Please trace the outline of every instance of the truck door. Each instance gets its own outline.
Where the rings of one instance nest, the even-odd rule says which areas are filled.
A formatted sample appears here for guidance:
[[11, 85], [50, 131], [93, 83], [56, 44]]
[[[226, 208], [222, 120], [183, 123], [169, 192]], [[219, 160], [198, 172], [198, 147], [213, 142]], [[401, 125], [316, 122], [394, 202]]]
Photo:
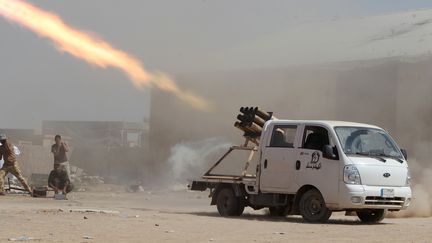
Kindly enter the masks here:
[[330, 145], [334, 146], [333, 138], [330, 137], [327, 129], [320, 126], [312, 126], [306, 125], [304, 129], [301, 147], [298, 150], [298, 159], [297, 161], [300, 165], [296, 173], [296, 182], [299, 186], [306, 185], [312, 185], [318, 188], [321, 192], [327, 204], [328, 203], [337, 203], [338, 199], [339, 179], [339, 171], [340, 164], [338, 158], [333, 160], [329, 159], [323, 157], [323, 149], [325, 145]]
[[297, 150], [295, 146], [296, 137], [299, 136], [298, 131], [298, 125], [278, 125], [276, 124], [270, 129], [271, 133], [271, 138], [267, 140], [264, 149], [263, 147], [261, 162], [260, 190], [264, 192], [276, 192], [289, 193], [297, 186], [292, 185], [295, 181], [294, 174], [297, 155]]

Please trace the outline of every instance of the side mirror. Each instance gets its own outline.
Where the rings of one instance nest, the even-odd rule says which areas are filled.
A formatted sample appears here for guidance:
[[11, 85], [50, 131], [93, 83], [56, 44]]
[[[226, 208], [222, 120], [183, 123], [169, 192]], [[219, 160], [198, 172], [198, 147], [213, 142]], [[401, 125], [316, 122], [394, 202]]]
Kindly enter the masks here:
[[405, 149], [401, 149], [401, 151], [406, 161], [408, 158], [407, 151]]
[[330, 145], [325, 145], [323, 148], [323, 156], [324, 158], [333, 160], [337, 159], [337, 155], [335, 154], [332, 146]]

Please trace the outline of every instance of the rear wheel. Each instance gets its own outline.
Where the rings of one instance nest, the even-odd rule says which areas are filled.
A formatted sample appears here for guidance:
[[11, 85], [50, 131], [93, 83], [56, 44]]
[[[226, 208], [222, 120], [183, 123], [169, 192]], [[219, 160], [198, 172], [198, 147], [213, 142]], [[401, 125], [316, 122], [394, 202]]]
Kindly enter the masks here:
[[326, 222], [330, 218], [332, 211], [326, 207], [325, 202], [320, 192], [316, 189], [312, 189], [303, 194], [300, 200], [299, 209], [300, 209], [300, 213], [305, 220], [312, 223]]
[[243, 214], [246, 204], [246, 199], [243, 197], [237, 197], [238, 201], [239, 201], [237, 209], [235, 216], [241, 216]]
[[217, 200], [217, 207], [218, 211], [221, 216], [238, 216], [242, 214], [245, 207], [245, 205], [244, 198], [238, 197], [235, 196], [234, 191], [230, 188], [224, 188], [218, 193]]
[[364, 210], [360, 210], [356, 212], [358, 217], [362, 222], [367, 223], [377, 223], [382, 221], [385, 217], [387, 211], [384, 209], [366, 209]]

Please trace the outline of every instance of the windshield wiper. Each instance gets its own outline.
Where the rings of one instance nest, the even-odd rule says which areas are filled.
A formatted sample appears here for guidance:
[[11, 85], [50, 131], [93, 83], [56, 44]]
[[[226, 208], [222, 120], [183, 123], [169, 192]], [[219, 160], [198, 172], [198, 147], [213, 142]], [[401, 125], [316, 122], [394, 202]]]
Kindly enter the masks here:
[[386, 159], [383, 158], [378, 155], [376, 155], [368, 153], [357, 152], [355, 153], [350, 153], [353, 154], [363, 156], [364, 156], [376, 159], [382, 162], [386, 162]]
[[397, 160], [398, 162], [402, 163], [404, 162], [400, 157], [394, 156], [389, 155], [381, 153], [382, 154], [376, 154], [377, 156], [381, 156]]

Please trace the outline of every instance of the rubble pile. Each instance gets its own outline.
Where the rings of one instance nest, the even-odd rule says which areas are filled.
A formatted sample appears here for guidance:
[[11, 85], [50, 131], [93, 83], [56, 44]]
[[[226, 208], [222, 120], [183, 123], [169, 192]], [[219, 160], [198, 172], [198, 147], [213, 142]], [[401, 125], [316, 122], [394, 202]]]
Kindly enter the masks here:
[[8, 174], [8, 175], [5, 179], [5, 189], [8, 190], [9, 193], [16, 194], [27, 194], [27, 193], [21, 184], [16, 177], [10, 174]]
[[93, 186], [103, 184], [105, 184], [105, 180], [102, 176], [89, 175], [84, 172], [84, 170], [75, 166], [71, 166], [71, 172], [70, 176], [71, 178], [71, 182], [74, 184], [75, 190], [80, 191], [85, 191], [87, 186]]

